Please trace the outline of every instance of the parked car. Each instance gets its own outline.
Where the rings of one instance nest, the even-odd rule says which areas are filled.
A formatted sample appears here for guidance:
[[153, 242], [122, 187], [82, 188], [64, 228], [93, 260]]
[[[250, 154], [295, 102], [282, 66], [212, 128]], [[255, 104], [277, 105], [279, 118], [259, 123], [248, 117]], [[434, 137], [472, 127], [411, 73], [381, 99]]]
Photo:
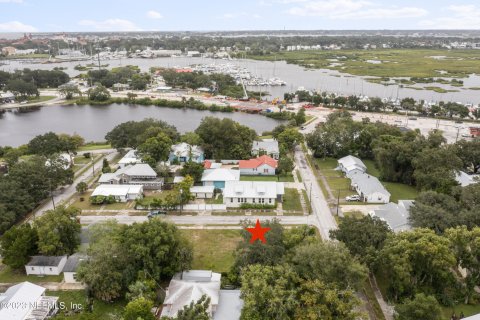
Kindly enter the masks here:
[[301, 126], [301, 130], [305, 130], [306, 128], [306, 126]]
[[358, 195], [350, 195], [352, 196], [347, 196], [345, 200], [348, 201], [360, 201], [360, 196]]
[[417, 118], [415, 117], [410, 117], [407, 119], [412, 120], [417, 120]]
[[166, 211], [154, 210], [152, 211], [151, 211], [147, 214], [147, 218], [151, 219], [152, 218], [159, 216], [164, 216], [168, 213]]
[[467, 138], [469, 138], [473, 136], [470, 134], [465, 133], [460, 136]]
[[460, 120], [456, 120], [455, 123], [460, 124], [462, 124], [464, 122]]

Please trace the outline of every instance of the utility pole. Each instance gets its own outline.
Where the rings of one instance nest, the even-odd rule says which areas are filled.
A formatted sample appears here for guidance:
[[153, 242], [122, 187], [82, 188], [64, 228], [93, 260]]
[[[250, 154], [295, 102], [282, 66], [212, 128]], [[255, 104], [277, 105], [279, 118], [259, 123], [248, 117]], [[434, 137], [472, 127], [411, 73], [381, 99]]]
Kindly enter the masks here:
[[337, 192], [337, 200], [336, 213], [337, 218], [339, 215], [339, 202], [340, 192], [340, 188]]
[[459, 132], [461, 127], [459, 126], [455, 127], [457, 128], [457, 131], [455, 143], [457, 143], [459, 135]]
[[96, 176], [95, 175], [94, 162], [94, 156], [92, 156], [92, 177]]

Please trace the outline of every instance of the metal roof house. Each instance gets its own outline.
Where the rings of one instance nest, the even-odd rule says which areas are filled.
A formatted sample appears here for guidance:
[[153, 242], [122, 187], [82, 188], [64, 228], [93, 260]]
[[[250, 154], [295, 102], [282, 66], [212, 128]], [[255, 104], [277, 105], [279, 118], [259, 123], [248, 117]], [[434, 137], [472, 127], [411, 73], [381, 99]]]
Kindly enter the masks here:
[[228, 207], [240, 207], [243, 203], [273, 205], [278, 201], [282, 201], [283, 196], [285, 192], [283, 183], [276, 182], [250, 181], [230, 181], [226, 183], [223, 193], [224, 204]]
[[268, 155], [264, 155], [257, 158], [248, 160], [240, 160], [239, 165], [240, 175], [275, 175], [278, 165], [278, 161]]
[[0, 319], [5, 320], [42, 320], [47, 319], [56, 314], [58, 297], [49, 296], [45, 296], [46, 289], [40, 286], [27, 282], [23, 282], [9, 288], [2, 294], [0, 294]]
[[476, 183], [480, 182], [480, 175], [470, 175], [465, 172], [461, 171], [457, 172], [459, 173], [456, 173], [455, 179], [459, 185], [463, 187]]
[[406, 231], [411, 230], [411, 226], [409, 220], [410, 213], [409, 211], [414, 202], [413, 200], [399, 200], [397, 204], [393, 203], [389, 203], [382, 206], [377, 209], [373, 210], [370, 214], [379, 218], [387, 223], [391, 230], [397, 233], [402, 231]]
[[118, 202], [126, 202], [132, 200], [141, 199], [143, 196], [143, 185], [130, 185], [124, 184], [120, 185], [110, 184], [101, 184], [94, 190], [91, 196], [106, 196], [104, 197], [113, 196]]
[[58, 275], [62, 272], [65, 265], [67, 261], [67, 256], [32, 256], [31, 260], [25, 265], [26, 275], [38, 275], [42, 276], [49, 275]]
[[203, 172], [201, 180], [203, 186], [213, 186], [218, 189], [224, 189], [226, 182], [231, 181], [240, 181], [240, 171], [238, 170], [227, 169], [223, 168], [217, 169], [207, 169]]
[[347, 174], [350, 172], [354, 170], [358, 170], [362, 172], [366, 172], [367, 168], [366, 166], [359, 158], [349, 155], [338, 160], [338, 165], [339, 163], [338, 169], [342, 171], [343, 173]]
[[254, 141], [252, 147], [252, 155], [257, 156], [261, 154], [262, 154], [262, 152], [276, 160], [279, 160], [280, 155], [279, 150], [279, 145], [277, 140], [273, 139], [264, 139], [260, 141]]
[[193, 302], [198, 301], [203, 295], [207, 295], [210, 299], [210, 304], [207, 311], [210, 317], [216, 320], [236, 320], [240, 319], [240, 314], [243, 303], [240, 297], [240, 292], [237, 290], [220, 290], [221, 280], [221, 274], [205, 270], [191, 270], [175, 274], [170, 283], [167, 289], [162, 311], [161, 316], [171, 317], [175, 317], [179, 310]]
[[351, 180], [351, 186], [360, 196], [363, 201], [369, 203], [389, 203], [391, 194], [390, 194], [377, 178], [366, 173], [360, 171], [360, 170], [355, 169], [347, 173], [347, 177]]
[[118, 184], [141, 185], [145, 188], [143, 189], [156, 190], [161, 189], [164, 182], [164, 178], [157, 178], [157, 174], [148, 164], [140, 163], [141, 164], [128, 165], [120, 169], [113, 173], [105, 173], [101, 175], [98, 182], [101, 184]]
[[172, 146], [171, 151], [169, 157], [169, 162], [171, 163], [177, 161], [180, 163], [183, 163], [191, 161], [198, 163], [203, 163], [205, 159], [203, 150], [200, 146], [192, 145], [183, 142], [176, 145]]
[[126, 166], [129, 165], [135, 164], [142, 163], [142, 161], [136, 150], [129, 150], [125, 155], [118, 163], [119, 167], [121, 168]]

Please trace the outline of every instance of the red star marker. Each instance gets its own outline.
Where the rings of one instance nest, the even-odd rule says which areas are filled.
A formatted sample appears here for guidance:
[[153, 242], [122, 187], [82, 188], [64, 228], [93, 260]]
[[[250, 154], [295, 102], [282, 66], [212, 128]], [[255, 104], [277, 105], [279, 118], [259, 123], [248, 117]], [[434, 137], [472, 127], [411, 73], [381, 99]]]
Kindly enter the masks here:
[[261, 241], [262, 243], [266, 243], [265, 234], [267, 232], [271, 230], [271, 228], [265, 227], [267, 228], [262, 228], [260, 223], [258, 219], [257, 220], [256, 224], [254, 228], [246, 228], [246, 230], [252, 234], [252, 236], [250, 240], [250, 243], [254, 243], [257, 239]]

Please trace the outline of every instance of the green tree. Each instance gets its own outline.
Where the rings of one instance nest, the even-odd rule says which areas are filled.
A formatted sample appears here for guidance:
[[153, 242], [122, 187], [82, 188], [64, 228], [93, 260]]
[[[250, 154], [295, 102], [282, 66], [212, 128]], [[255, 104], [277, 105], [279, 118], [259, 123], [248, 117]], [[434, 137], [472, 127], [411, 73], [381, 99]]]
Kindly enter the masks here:
[[190, 145], [202, 145], [203, 141], [202, 140], [198, 134], [194, 132], [187, 132], [181, 136], [180, 141], [183, 142], [184, 142]]
[[138, 146], [138, 151], [143, 155], [147, 154], [157, 161], [163, 161], [167, 160], [169, 155], [172, 144], [172, 140], [164, 133], [159, 133], [156, 137], [152, 138], [148, 138], [144, 143]]
[[102, 173], [110, 173], [112, 170], [109, 163], [107, 158], [104, 158], [102, 162]]
[[83, 182], [79, 182], [76, 186], [76, 191], [79, 193], [85, 193], [88, 188], [88, 187], [87, 183], [86, 183], [82, 181]]
[[77, 217], [81, 210], [74, 208], [65, 208], [64, 206], [60, 206], [55, 209], [47, 211], [40, 217], [35, 220], [34, 225], [38, 232], [38, 244], [39, 252], [44, 255], [69, 255], [75, 252], [80, 243], [80, 236], [81, 227]]
[[301, 143], [305, 140], [303, 136], [297, 129], [293, 128], [287, 128], [280, 135], [279, 133], [278, 140], [279, 144], [280, 144], [284, 145], [286, 149], [291, 150], [293, 150], [296, 145]]
[[0, 250], [2, 258], [2, 263], [9, 266], [14, 269], [21, 269], [27, 264], [31, 256], [35, 255], [38, 251], [37, 246], [38, 235], [36, 229], [32, 228], [30, 224], [26, 224], [12, 228], [4, 233], [1, 239], [1, 248]]
[[208, 312], [210, 302], [210, 298], [203, 294], [202, 296], [196, 303], [192, 302], [187, 306], [186, 306], [181, 310], [179, 310], [177, 316], [171, 320], [209, 320], [210, 318]]
[[452, 285], [453, 279], [452, 271], [455, 266], [455, 257], [450, 248], [450, 243], [447, 238], [436, 235], [432, 230], [426, 229], [414, 229], [413, 231], [405, 232], [389, 236], [379, 256], [380, 265], [378, 269], [383, 271], [384, 275], [389, 281], [389, 292], [391, 297], [396, 301], [400, 301], [402, 297], [411, 297], [418, 289], [429, 290], [437, 294], [445, 294], [444, 290]]
[[185, 163], [181, 170], [181, 175], [186, 176], [191, 176], [194, 180], [194, 182], [200, 182], [201, 180], [202, 175], [204, 171], [204, 167], [203, 164], [196, 163], [196, 162], [191, 161], [186, 163]]
[[190, 176], [188, 175], [184, 177], [183, 181], [175, 185], [174, 192], [175, 190], [175, 195], [179, 200], [180, 198], [180, 204], [185, 204], [189, 202], [189, 201], [193, 199], [193, 197], [190, 191], [190, 189], [194, 184], [194, 179]]
[[98, 85], [93, 88], [92, 88], [87, 91], [88, 97], [89, 100], [94, 101], [101, 102], [108, 101], [111, 97], [110, 93], [107, 88], [102, 85]]
[[304, 108], [300, 108], [295, 116], [295, 121], [297, 126], [299, 126], [305, 123], [306, 121], [306, 115], [305, 110]]
[[250, 157], [252, 143], [256, 136], [255, 131], [232, 120], [227, 118], [221, 119], [213, 117], [205, 117], [201, 122], [199, 126], [195, 131], [203, 141], [202, 147], [203, 147], [207, 158], [222, 159], [246, 159]]
[[125, 308], [123, 320], [128, 320], [155, 320], [156, 318], [151, 311], [153, 307], [153, 302], [143, 297], [140, 297], [128, 303]]
[[320, 280], [325, 283], [332, 283], [341, 289], [353, 288], [360, 289], [367, 277], [368, 272], [366, 267], [360, 263], [350, 253], [347, 248], [343, 243], [327, 242], [317, 242], [300, 246], [294, 249], [294, 255], [291, 262], [295, 271], [304, 278], [310, 280]]
[[35, 154], [49, 156], [54, 154], [59, 153], [65, 150], [65, 143], [61, 140], [59, 136], [52, 132], [47, 133], [42, 135], [39, 135], [32, 139], [28, 144], [28, 152], [31, 154]]
[[77, 85], [72, 85], [66, 84], [68, 85], [64, 85], [59, 88], [59, 93], [63, 96], [68, 100], [73, 99], [74, 96], [76, 95], [81, 96], [82, 94]]
[[5, 88], [5, 89], [12, 92], [16, 97], [26, 98], [32, 96], [37, 96], [37, 98], [40, 94], [36, 85], [30, 82], [25, 81], [21, 79], [13, 79], [9, 81], [8, 82]]
[[461, 140], [455, 144], [456, 150], [456, 155], [462, 160], [464, 169], [472, 172], [477, 173], [480, 168], [480, 139], [476, 139], [471, 141]]
[[283, 158], [282, 156], [278, 162], [278, 164], [277, 171], [280, 173], [285, 175], [292, 172], [294, 167], [294, 163], [292, 159], [288, 156], [284, 155]]
[[367, 215], [358, 220], [356, 217], [348, 217], [342, 218], [339, 224], [338, 229], [330, 231], [330, 236], [334, 239], [338, 240], [344, 243], [349, 250], [351, 254], [371, 268], [376, 260], [379, 251], [382, 249], [386, 239], [391, 232], [386, 222], [378, 218]]
[[132, 284], [128, 285], [128, 291], [126, 294], [126, 298], [128, 301], [132, 301], [142, 297], [148, 300], [152, 301], [156, 301], [156, 294], [155, 290], [156, 285], [154, 280], [138, 280]]
[[420, 319], [425, 320], [436, 320], [442, 318], [442, 310], [438, 302], [434, 296], [428, 296], [422, 293], [420, 293], [415, 295], [414, 299], [407, 299], [401, 304], [397, 305], [395, 309], [397, 314], [396, 319], [399, 320], [416, 320]]

